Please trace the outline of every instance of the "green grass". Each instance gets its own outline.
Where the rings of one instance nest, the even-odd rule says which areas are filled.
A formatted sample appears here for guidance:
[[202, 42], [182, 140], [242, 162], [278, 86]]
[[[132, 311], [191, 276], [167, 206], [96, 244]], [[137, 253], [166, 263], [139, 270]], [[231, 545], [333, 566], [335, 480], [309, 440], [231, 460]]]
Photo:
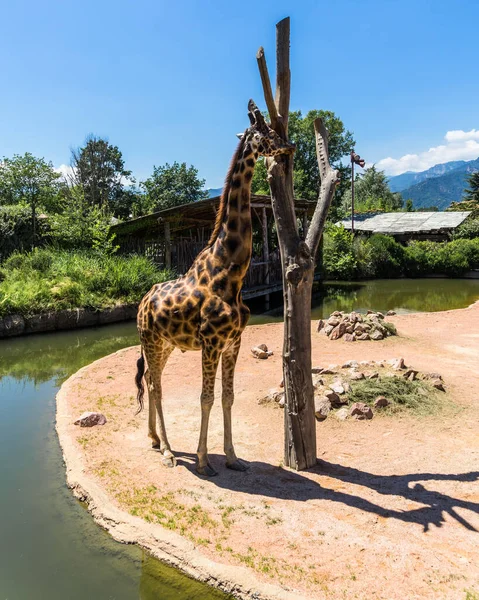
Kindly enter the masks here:
[[429, 415], [438, 412], [442, 404], [440, 394], [443, 392], [437, 392], [428, 382], [421, 380], [410, 381], [399, 377], [385, 377], [378, 379], [369, 379], [351, 382], [351, 390], [348, 395], [349, 403], [361, 402], [371, 405], [378, 396], [384, 396], [392, 403], [385, 409], [380, 411], [397, 413], [405, 410], [420, 415]]
[[37, 249], [28, 253], [14, 253], [0, 265], [0, 316], [11, 314], [30, 315], [48, 311], [75, 308], [92, 308], [96, 309], [114, 306], [118, 304], [139, 302], [144, 294], [156, 283], [164, 281], [172, 276], [166, 271], [160, 270], [145, 257], [135, 255], [131, 256], [103, 256], [98, 252]]

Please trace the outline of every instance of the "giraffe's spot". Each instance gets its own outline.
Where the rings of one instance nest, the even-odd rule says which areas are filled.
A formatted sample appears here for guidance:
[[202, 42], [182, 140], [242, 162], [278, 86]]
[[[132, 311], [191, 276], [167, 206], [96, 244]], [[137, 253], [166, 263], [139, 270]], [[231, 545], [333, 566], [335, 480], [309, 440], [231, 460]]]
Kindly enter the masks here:
[[210, 340], [209, 340], [212, 345], [217, 345], [219, 340], [218, 341], [218, 337], [214, 335], [214, 336], [211, 337]]
[[259, 154], [263, 154], [265, 150], [263, 144], [259, 144], [258, 146], [258, 150]]
[[253, 158], [248, 158], [246, 161], [247, 166], [253, 168], [255, 166], [255, 162]]
[[228, 279], [228, 277], [226, 273], [225, 274], [218, 278], [213, 282], [212, 288], [212, 292], [225, 291], [227, 285]]
[[259, 155], [258, 152], [255, 152], [254, 155], [255, 160], [257, 160]]
[[233, 173], [237, 173], [238, 172], [240, 167], [239, 168], [239, 163], [236, 163], [233, 170]]
[[205, 275], [203, 275], [200, 279], [199, 283], [202, 285], [206, 286], [208, 282], [208, 277]]
[[[193, 296], [199, 300], [201, 301], [204, 299], [204, 295], [200, 290], [196, 289], [193, 292]], [[200, 282], [201, 284], [201, 281]]]
[[239, 177], [234, 177], [232, 181], [232, 187], [238, 189], [241, 185], [241, 178]]
[[253, 171], [249, 171], [245, 173], [245, 179], [247, 182], [251, 181], [251, 180], [253, 176]]
[[210, 322], [207, 322], [206, 324], [201, 327], [201, 332], [203, 336], [209, 336], [213, 334], [214, 332], [214, 330]]
[[239, 226], [238, 219], [236, 218], [230, 218], [228, 222], [228, 226], [230, 231], [238, 231], [238, 224]]
[[[225, 250], [223, 245], [219, 244], [215, 246], [215, 248], [214, 253], [217, 258], [224, 258], [225, 254]], [[224, 238], [224, 236], [225, 232], [223, 228], [223, 230], [222, 233]]]
[[242, 174], [243, 173], [245, 169], [245, 163], [243, 162], [241, 162], [240, 170]]
[[173, 303], [171, 297], [166, 297], [164, 300], [164, 302], [165, 306], [170, 307], [174, 304]]
[[150, 312], [148, 315], [148, 325], [149, 329], [152, 329], [154, 324], [154, 321], [153, 316]]
[[230, 255], [234, 255], [236, 251], [237, 251], [241, 244], [240, 238], [236, 237], [229, 236], [225, 241], [225, 245], [227, 250], [230, 254]]
[[190, 275], [187, 281], [187, 284], [190, 285], [195, 285], [197, 280], [195, 275], [191, 274], [193, 275]]
[[198, 263], [197, 266], [197, 272], [199, 276], [204, 270], [204, 266], [203, 263]]
[[164, 329], [166, 329], [168, 325], [169, 321], [169, 320], [166, 316], [162, 315], [158, 317], [157, 318], [157, 325], [158, 325]]
[[251, 224], [249, 220], [245, 220], [242, 225], [241, 232], [242, 236], [245, 237], [250, 234], [252, 229]]

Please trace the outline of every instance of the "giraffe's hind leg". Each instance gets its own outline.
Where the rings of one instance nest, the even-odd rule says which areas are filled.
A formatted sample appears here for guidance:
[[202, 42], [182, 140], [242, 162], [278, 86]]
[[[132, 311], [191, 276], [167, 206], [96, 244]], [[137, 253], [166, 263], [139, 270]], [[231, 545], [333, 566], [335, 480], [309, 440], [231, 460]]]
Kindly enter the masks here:
[[[149, 417], [148, 422], [149, 436], [152, 440], [152, 444], [153, 448], [158, 449], [162, 455], [162, 461], [165, 466], [172, 467], [176, 466], [176, 459], [173, 454], [167, 438], [162, 407], [162, 393], [161, 378], [163, 370], [170, 355], [174, 348], [172, 345], [162, 340], [149, 347], [147, 344], [145, 347], [145, 353], [148, 365], [148, 370], [145, 376], [148, 388], [149, 402]], [[156, 420], [158, 416], [158, 431], [157, 433]]]

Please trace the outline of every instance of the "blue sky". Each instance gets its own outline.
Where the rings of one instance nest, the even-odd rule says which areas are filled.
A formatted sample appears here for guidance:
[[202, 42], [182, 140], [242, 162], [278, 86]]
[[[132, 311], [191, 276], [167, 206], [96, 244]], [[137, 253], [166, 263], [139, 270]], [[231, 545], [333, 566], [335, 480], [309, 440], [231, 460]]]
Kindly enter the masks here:
[[255, 56], [258, 46], [264, 45], [270, 72], [274, 72], [275, 23], [285, 16], [291, 16], [292, 109], [333, 109], [355, 136], [358, 152], [370, 162], [377, 162], [392, 175], [408, 169], [418, 170], [449, 160], [479, 157], [479, 80], [477, 76], [479, 4], [476, 0], [372, 0], [300, 1], [293, 3], [280, 0], [255, 2], [108, 0], [59, 1], [3, 0], [0, 27], [1, 82], [0, 107], [0, 157], [28, 151], [51, 160], [56, 167], [69, 162], [70, 147], [80, 145], [89, 132], [108, 137], [123, 153], [127, 166], [139, 179], [147, 177], [155, 166], [176, 160], [194, 164], [208, 187], [220, 187], [236, 144], [235, 134], [247, 126], [246, 104], [250, 96], [264, 108]]

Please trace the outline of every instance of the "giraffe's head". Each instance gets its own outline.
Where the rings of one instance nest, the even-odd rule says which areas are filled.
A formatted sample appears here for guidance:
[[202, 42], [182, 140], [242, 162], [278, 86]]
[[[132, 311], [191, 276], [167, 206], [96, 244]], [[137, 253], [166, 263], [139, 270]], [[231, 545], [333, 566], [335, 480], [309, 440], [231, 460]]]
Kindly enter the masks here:
[[259, 155], [271, 157], [281, 154], [292, 154], [295, 150], [295, 145], [282, 139], [265, 121], [263, 116], [253, 101], [251, 99], [248, 104], [248, 116], [252, 125], [243, 134], [245, 142], [250, 142], [254, 149]]

